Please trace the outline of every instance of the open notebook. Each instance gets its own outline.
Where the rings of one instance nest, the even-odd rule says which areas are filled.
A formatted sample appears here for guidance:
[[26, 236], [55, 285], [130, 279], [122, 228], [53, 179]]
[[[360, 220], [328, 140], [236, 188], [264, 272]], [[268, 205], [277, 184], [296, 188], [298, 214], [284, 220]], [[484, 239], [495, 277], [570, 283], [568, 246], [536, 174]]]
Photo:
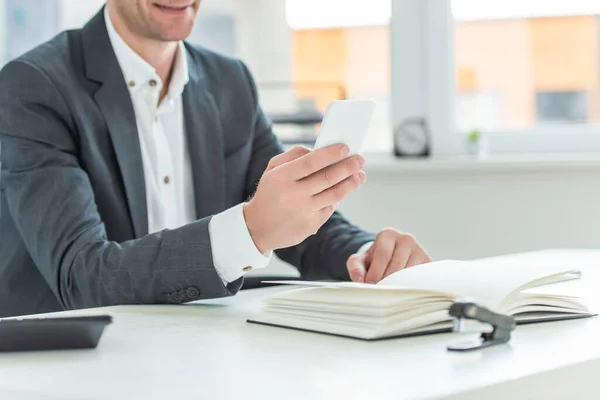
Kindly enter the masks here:
[[580, 280], [581, 271], [553, 266], [528, 266], [489, 261], [477, 262], [441, 261], [415, 267], [397, 272], [375, 285], [355, 283], [336, 283], [289, 281], [272, 282], [302, 286], [298, 289], [281, 292], [265, 298], [260, 312], [247, 322], [312, 331], [369, 340], [429, 333], [450, 331], [451, 325], [448, 309], [457, 298], [470, 297], [476, 302], [498, 312], [514, 315], [519, 323], [527, 323], [588, 317], [592, 315], [586, 305]]

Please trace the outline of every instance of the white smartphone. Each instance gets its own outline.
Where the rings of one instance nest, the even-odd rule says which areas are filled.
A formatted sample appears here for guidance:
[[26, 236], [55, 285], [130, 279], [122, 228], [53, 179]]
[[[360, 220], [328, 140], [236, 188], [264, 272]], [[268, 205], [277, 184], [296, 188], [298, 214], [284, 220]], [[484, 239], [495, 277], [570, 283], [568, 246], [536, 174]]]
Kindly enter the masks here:
[[371, 100], [341, 100], [330, 103], [326, 111], [314, 148], [318, 149], [336, 144], [345, 144], [349, 146], [351, 155], [359, 153], [363, 146], [377, 104]]

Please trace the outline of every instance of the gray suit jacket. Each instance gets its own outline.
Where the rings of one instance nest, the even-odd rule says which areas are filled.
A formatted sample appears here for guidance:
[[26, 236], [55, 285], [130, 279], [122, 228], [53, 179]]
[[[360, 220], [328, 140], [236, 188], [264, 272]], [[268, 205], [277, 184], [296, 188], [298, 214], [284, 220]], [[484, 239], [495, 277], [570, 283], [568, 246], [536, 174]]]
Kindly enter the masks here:
[[[125, 81], [108, 38], [103, 15], [99, 13], [83, 29], [66, 32], [6, 65], [0, 73], [0, 140], [2, 144], [2, 159], [0, 233], [0, 316], [122, 304], [174, 303], [233, 295], [240, 289], [243, 279], [224, 286], [213, 265], [208, 228], [211, 216], [246, 200], [251, 196], [269, 160], [283, 150], [258, 104], [256, 90], [250, 74], [242, 63], [187, 44], [190, 80], [183, 94], [186, 126], [194, 176], [197, 221], [179, 229], [148, 235], [143, 168], [133, 108]], [[331, 278], [348, 279], [345, 264], [348, 257], [374, 236], [353, 227], [337, 213], [319, 232], [298, 246], [278, 251], [278, 257], [296, 266], [307, 279]]]

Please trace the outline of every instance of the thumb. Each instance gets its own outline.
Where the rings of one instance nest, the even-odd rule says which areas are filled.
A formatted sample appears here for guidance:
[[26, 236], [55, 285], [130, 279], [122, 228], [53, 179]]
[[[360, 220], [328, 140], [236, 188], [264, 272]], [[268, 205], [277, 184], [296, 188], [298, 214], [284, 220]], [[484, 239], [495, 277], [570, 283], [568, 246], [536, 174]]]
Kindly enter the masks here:
[[366, 274], [366, 262], [367, 254], [354, 254], [348, 259], [347, 263], [347, 267], [350, 277], [353, 282], [364, 283]]

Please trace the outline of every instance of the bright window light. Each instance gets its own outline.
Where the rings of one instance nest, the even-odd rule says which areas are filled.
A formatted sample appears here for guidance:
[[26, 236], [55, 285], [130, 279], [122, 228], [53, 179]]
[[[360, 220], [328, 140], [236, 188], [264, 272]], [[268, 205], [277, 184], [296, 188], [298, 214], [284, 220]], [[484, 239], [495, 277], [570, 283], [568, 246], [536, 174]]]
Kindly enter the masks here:
[[321, 29], [369, 26], [388, 25], [391, 17], [392, 0], [286, 0], [286, 11], [287, 21], [290, 27], [297, 30], [310, 29]]
[[455, 19], [459, 21], [501, 19], [510, 19], [563, 16], [592, 15], [600, 15], [600, 1], [596, 0], [504, 0], [500, 1], [478, 0], [452, 0], [452, 9]]

